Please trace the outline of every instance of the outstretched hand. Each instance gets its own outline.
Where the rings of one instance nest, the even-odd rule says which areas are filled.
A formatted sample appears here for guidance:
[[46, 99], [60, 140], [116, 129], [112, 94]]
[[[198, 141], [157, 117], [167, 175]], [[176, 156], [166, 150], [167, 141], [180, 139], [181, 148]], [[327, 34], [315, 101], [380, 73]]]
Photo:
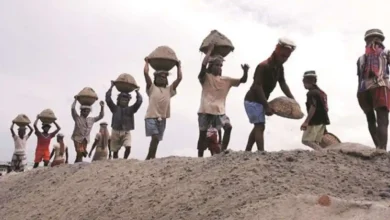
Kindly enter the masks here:
[[181, 61], [179, 60], [176, 64], [177, 67], [180, 68], [181, 68]]
[[241, 64], [241, 68], [242, 68], [244, 72], [248, 72], [249, 68], [250, 68], [248, 64]]
[[100, 101], [99, 104], [101, 107], [104, 107], [104, 103], [105, 105], [104, 101]]
[[145, 57], [144, 60], [146, 63], [149, 63], [149, 57]]

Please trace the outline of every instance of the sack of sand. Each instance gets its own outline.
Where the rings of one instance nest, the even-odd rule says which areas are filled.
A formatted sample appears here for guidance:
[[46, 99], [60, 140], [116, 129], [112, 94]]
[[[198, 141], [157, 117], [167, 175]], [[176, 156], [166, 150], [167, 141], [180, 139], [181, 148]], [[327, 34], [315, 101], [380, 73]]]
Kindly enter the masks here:
[[96, 93], [93, 89], [89, 87], [85, 87], [77, 94], [77, 98], [78, 102], [82, 105], [88, 106], [92, 106], [98, 99], [98, 97]]
[[20, 127], [24, 127], [31, 123], [31, 122], [27, 115], [23, 114], [19, 114], [12, 122], [19, 126]]
[[159, 71], [169, 71], [178, 63], [178, 59], [175, 53], [170, 47], [166, 46], [159, 46], [148, 56], [149, 62], [149, 63], [154, 70]]
[[301, 110], [300, 105], [293, 99], [291, 99], [287, 97], [278, 97], [269, 102], [269, 107], [273, 110], [276, 115], [287, 118], [292, 119], [302, 119], [304, 115], [302, 111]]
[[116, 88], [119, 92], [122, 92], [129, 93], [139, 88], [134, 78], [134, 77], [129, 74], [125, 73], [123, 73], [118, 76], [118, 77], [114, 82], [114, 84]]
[[215, 43], [214, 49], [212, 53], [212, 55], [220, 55], [224, 57], [226, 57], [230, 52], [234, 51], [234, 47], [230, 39], [229, 39], [224, 35], [218, 31], [216, 30], [212, 30], [208, 36], [204, 39], [200, 47], [200, 51], [206, 54], [208, 52], [208, 48], [211, 43]]
[[38, 117], [44, 125], [45, 124], [50, 124], [57, 120], [57, 119], [53, 111], [54, 110], [48, 109], [46, 109], [42, 111], [38, 116]]
[[336, 144], [341, 143], [341, 142], [337, 136], [331, 133], [327, 132], [325, 133], [324, 133], [323, 137], [320, 143], [320, 146], [323, 148], [325, 148], [334, 144]]

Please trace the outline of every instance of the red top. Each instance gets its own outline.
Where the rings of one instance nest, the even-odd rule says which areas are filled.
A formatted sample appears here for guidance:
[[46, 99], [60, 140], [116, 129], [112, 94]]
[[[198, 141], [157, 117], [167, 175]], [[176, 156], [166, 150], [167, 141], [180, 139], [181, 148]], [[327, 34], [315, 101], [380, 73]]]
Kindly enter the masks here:
[[37, 133], [37, 149], [48, 150], [49, 150], [50, 143], [52, 138], [53, 138], [53, 135], [51, 134], [49, 134], [46, 136], [41, 133]]

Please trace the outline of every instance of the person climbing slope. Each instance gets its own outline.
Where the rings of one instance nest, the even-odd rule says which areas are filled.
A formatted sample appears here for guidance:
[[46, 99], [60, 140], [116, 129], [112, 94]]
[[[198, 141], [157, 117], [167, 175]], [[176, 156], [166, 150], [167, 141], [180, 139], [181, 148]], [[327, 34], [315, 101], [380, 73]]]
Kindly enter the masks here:
[[104, 116], [104, 102], [100, 100], [100, 112], [98, 116], [94, 117], [88, 117], [91, 111], [91, 106], [87, 106], [83, 105], [80, 106], [80, 116], [77, 112], [75, 108], [77, 103], [77, 96], [75, 96], [74, 101], [71, 107], [71, 114], [75, 124], [72, 136], [72, 141], [73, 139], [76, 152], [76, 158], [75, 163], [83, 161], [83, 157], [85, 157], [88, 155], [87, 150], [87, 145], [90, 140], [90, 133], [95, 122], [101, 120]]
[[149, 74], [149, 58], [147, 57], [145, 58], [144, 75], [146, 83], [146, 91], [149, 98], [149, 103], [146, 114], [145, 119], [145, 128], [146, 136], [151, 138], [148, 155], [147, 154], [146, 160], [152, 159], [156, 158], [157, 149], [159, 142], [163, 140], [164, 133], [166, 128], [166, 121], [170, 116], [170, 108], [171, 98], [177, 94], [177, 89], [182, 79], [182, 75], [181, 64], [179, 60], [177, 63], [177, 78], [170, 86], [168, 80], [168, 72], [159, 71], [154, 74], [154, 80], [153, 82]]
[[137, 88], [136, 93], [136, 102], [131, 106], [128, 105], [132, 97], [130, 93], [121, 92], [117, 98], [117, 103], [115, 104], [111, 98], [112, 90], [114, 86], [114, 81], [111, 81], [111, 86], [106, 93], [106, 101], [107, 105], [112, 113], [113, 113], [111, 125], [112, 128], [110, 146], [113, 153], [113, 158], [116, 159], [118, 158], [118, 152], [123, 145], [125, 148], [124, 159], [127, 159], [129, 157], [131, 150], [131, 132], [135, 127], [134, 118], [134, 114], [138, 111], [141, 106], [143, 101], [142, 97]]
[[365, 52], [357, 61], [358, 88], [357, 97], [359, 104], [365, 114], [369, 131], [376, 148], [386, 150], [387, 148], [390, 101], [389, 67], [390, 61], [390, 51], [386, 49], [383, 44], [385, 37], [382, 31], [378, 29], [370, 29], [365, 34], [364, 40], [366, 41]]
[[22, 172], [23, 172], [26, 164], [26, 143], [29, 137], [30, 137], [34, 130], [33, 129], [30, 125], [26, 125], [29, 129], [29, 132], [26, 136], [26, 127], [19, 127], [18, 130], [18, 134], [15, 134], [14, 127], [15, 123], [12, 123], [10, 130], [11, 132], [12, 137], [14, 141], [14, 147], [15, 147], [11, 162], [11, 167], [9, 171]]
[[308, 114], [305, 120], [301, 126], [301, 130], [304, 131], [302, 138], [302, 143], [307, 146], [315, 150], [322, 150], [321, 146], [319, 145], [326, 129], [326, 126], [330, 124], [330, 121], [328, 115], [328, 111], [327, 96], [325, 92], [318, 87], [317, 82], [317, 76], [315, 71], [306, 71], [303, 77], [303, 81], [304, 87], [308, 90], [307, 95], [306, 107]]
[[48, 166], [50, 159], [50, 150], [49, 150], [51, 139], [56, 136], [56, 135], [60, 130], [61, 129], [59, 125], [54, 120], [53, 124], [56, 126], [56, 130], [50, 134], [49, 131], [52, 125], [43, 123], [42, 126], [42, 132], [40, 131], [39, 130], [37, 126], [39, 118], [39, 114], [35, 121], [33, 126], [34, 126], [35, 133], [37, 137], [37, 145], [35, 155], [34, 164], [33, 168], [37, 168], [38, 167], [40, 162], [43, 161], [45, 167]]
[[197, 147], [198, 151], [198, 157], [203, 157], [206, 147], [207, 131], [211, 126], [219, 130], [223, 127], [225, 132], [222, 142], [222, 148], [226, 149], [229, 142], [232, 127], [229, 119], [225, 113], [225, 105], [226, 99], [231, 87], [238, 87], [241, 83], [245, 83], [247, 80], [249, 66], [246, 64], [241, 65], [243, 72], [243, 76], [240, 78], [234, 78], [222, 76], [222, 69], [224, 58], [219, 55], [211, 56], [215, 46], [214, 44], [210, 44], [205, 57], [204, 57], [198, 79], [201, 84], [202, 88], [201, 101], [198, 113], [199, 135]]
[[[64, 142], [64, 135], [60, 133], [58, 134], [57, 135], [57, 143], [53, 144], [53, 148], [50, 157], [50, 159], [52, 159], [54, 155], [54, 159], [51, 164], [51, 167], [57, 166], [65, 163], [66, 165], [68, 162], [69, 155], [68, 152], [68, 148], [66, 144]], [[65, 159], [64, 157], [65, 154]]]
[[110, 134], [107, 127], [109, 125], [105, 122], [101, 122], [103, 123], [100, 123], [100, 129], [98, 133], [96, 135], [95, 140], [89, 153], [89, 159], [91, 156], [96, 147], [96, 150], [92, 159], [92, 161], [105, 160], [107, 160], [107, 156], [109, 155], [109, 160], [111, 157], [110, 138]]

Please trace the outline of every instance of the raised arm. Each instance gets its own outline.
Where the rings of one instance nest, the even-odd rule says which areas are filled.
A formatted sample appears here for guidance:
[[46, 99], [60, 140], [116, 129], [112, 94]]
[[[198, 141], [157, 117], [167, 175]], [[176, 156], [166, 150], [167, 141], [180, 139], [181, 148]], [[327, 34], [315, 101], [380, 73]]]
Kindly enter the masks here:
[[246, 83], [248, 78], [248, 74], [249, 68], [250, 68], [248, 64], [242, 64], [241, 66], [243, 70], [243, 75], [241, 79], [240, 80], [241, 83]]
[[216, 45], [212, 43], [210, 44], [209, 45], [208, 50], [202, 62], [201, 69], [200, 74], [199, 72], [198, 79], [202, 85], [205, 79], [206, 71], [209, 60], [212, 52], [213, 52], [215, 46]]
[[176, 80], [172, 83], [173, 90], [177, 90], [176, 89], [180, 83], [182, 79], [182, 74], [181, 63], [182, 62], [178, 61], [177, 66], [177, 76]]
[[16, 123], [12, 122], [10, 129], [12, 137], [15, 137], [16, 133], [15, 135], [14, 128], [14, 124]]
[[136, 95], [136, 101], [131, 107], [131, 114], [133, 114], [137, 112], [141, 106], [143, 102], [143, 100], [142, 96], [139, 91], [138, 88], [136, 91], [135, 89]]
[[108, 89], [106, 93], [105, 100], [107, 104], [107, 105], [112, 113], [114, 113], [116, 109], [117, 106], [116, 106], [111, 97], [112, 95], [112, 89], [114, 86], [114, 81], [111, 81], [111, 85], [109, 89]]
[[29, 138], [31, 136], [34, 131], [34, 130], [29, 123], [27, 126], [29, 129], [29, 133], [27, 134]]
[[56, 130], [54, 132], [50, 133], [51, 138], [52, 137], [55, 137], [57, 133], [61, 130], [61, 127], [56, 123], [58, 122], [54, 121], [54, 125], [56, 126]]
[[37, 136], [41, 134], [41, 132], [39, 130], [37, 126], [39, 118], [39, 115], [37, 115], [36, 120], [35, 120], [33, 125], [35, 132], [35, 133]]
[[289, 87], [286, 82], [284, 75], [284, 71], [282, 71], [282, 75], [280, 76], [278, 80], [280, 87], [282, 91], [288, 98], [295, 99], [290, 90]]
[[146, 90], [148, 90], [152, 84], [152, 80], [149, 74], [149, 59], [147, 56], [145, 59], [144, 71], [144, 75], [146, 84]]
[[100, 101], [99, 103], [101, 107], [100, 112], [98, 116], [94, 117], [94, 122], [96, 122], [100, 120], [104, 117], [104, 101]]
[[[77, 120], [75, 119], [79, 117], [79, 116], [76, 110], [77, 96], [74, 96], [74, 102], [72, 104], [71, 109], [71, 113], [73, 120]], [[35, 126], [34, 129], [36, 129]]]

